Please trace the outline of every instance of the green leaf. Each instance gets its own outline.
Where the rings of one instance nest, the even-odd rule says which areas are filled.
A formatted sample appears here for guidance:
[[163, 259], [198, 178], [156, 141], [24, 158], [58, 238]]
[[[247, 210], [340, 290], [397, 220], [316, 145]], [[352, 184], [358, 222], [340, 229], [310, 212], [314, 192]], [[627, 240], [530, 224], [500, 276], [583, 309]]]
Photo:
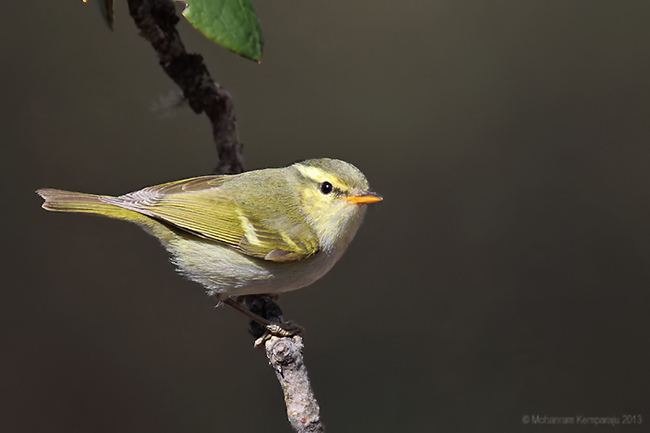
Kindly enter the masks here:
[[254, 10], [250, 0], [186, 0], [187, 6], [183, 12], [186, 19], [197, 29], [210, 39], [228, 49], [242, 56], [258, 62], [262, 60], [262, 51], [263, 43], [261, 29]]

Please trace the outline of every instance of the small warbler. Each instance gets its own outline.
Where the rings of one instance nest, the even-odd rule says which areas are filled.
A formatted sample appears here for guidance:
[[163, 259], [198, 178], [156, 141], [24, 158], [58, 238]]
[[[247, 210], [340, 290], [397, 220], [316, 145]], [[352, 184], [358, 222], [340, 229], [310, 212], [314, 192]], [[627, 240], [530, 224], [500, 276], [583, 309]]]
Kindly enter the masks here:
[[40, 189], [36, 192], [45, 200], [42, 207], [48, 211], [89, 213], [134, 222], [159, 239], [181, 274], [205, 287], [209, 294], [249, 315], [268, 327], [273, 324], [247, 311], [231, 297], [254, 294], [277, 294], [308, 286], [328, 272], [343, 254], [356, 233], [363, 219], [366, 204], [380, 202], [382, 198], [369, 190], [368, 182], [362, 172], [351, 164], [340, 160], [323, 158], [307, 160], [286, 167], [257, 170], [234, 175], [202, 176], [149, 187], [119, 197], [71, 192], [53, 189]]

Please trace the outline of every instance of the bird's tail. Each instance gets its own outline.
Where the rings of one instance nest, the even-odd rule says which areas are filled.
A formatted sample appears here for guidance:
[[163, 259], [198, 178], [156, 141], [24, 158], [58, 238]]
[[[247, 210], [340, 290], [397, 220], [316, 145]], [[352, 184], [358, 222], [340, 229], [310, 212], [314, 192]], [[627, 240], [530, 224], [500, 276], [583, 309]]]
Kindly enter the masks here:
[[45, 200], [41, 207], [49, 211], [62, 212], [90, 213], [133, 222], [150, 224], [151, 218], [145, 216], [134, 211], [128, 210], [112, 204], [107, 203], [101, 199], [110, 197], [105, 196], [45, 188], [35, 191]]
[[138, 224], [148, 232], [156, 237], [165, 245], [176, 237], [175, 231], [170, 227], [161, 222], [132, 210], [122, 208], [113, 204], [108, 203], [103, 199], [109, 199], [114, 197], [45, 188], [35, 191], [45, 200], [41, 207], [49, 211], [62, 212], [70, 212], [94, 214], [116, 219], [124, 220]]

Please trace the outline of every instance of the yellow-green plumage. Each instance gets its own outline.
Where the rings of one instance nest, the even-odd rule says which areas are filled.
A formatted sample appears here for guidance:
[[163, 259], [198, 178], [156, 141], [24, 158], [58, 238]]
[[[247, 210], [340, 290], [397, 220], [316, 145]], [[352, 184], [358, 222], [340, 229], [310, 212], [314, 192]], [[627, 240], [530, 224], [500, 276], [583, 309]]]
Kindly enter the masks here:
[[[210, 293], [226, 296], [259, 293], [277, 293], [304, 287], [319, 278], [330, 269], [346, 249], [362, 220], [365, 206], [352, 203], [347, 199], [368, 194], [368, 184], [362, 173], [352, 165], [338, 160], [320, 159], [306, 161], [284, 168], [259, 170], [229, 176], [205, 176], [161, 184], [116, 197], [43, 189], [37, 191], [45, 200], [43, 207], [50, 211], [92, 213], [137, 223], [159, 239], [171, 254], [180, 272], [206, 287]], [[323, 194], [322, 183], [331, 183], [332, 193]]]

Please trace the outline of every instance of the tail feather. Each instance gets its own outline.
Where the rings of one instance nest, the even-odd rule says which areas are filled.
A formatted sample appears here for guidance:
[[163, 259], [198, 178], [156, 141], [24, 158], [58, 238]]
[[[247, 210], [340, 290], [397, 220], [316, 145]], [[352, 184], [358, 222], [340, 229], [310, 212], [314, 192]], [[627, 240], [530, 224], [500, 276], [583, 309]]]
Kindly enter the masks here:
[[41, 207], [49, 211], [62, 212], [71, 212], [96, 214], [108, 217], [126, 220], [134, 222], [150, 222], [150, 218], [133, 211], [125, 209], [115, 205], [104, 202], [101, 198], [107, 198], [110, 196], [105, 196], [54, 189], [44, 188], [35, 192], [45, 200]]
[[96, 214], [103, 216], [132, 222], [137, 224], [156, 237], [165, 245], [177, 237], [175, 231], [170, 227], [150, 217], [129, 209], [125, 209], [114, 204], [104, 201], [115, 197], [67, 191], [55, 189], [43, 188], [36, 191], [44, 200], [42, 208], [49, 211], [62, 212], [70, 212]]

